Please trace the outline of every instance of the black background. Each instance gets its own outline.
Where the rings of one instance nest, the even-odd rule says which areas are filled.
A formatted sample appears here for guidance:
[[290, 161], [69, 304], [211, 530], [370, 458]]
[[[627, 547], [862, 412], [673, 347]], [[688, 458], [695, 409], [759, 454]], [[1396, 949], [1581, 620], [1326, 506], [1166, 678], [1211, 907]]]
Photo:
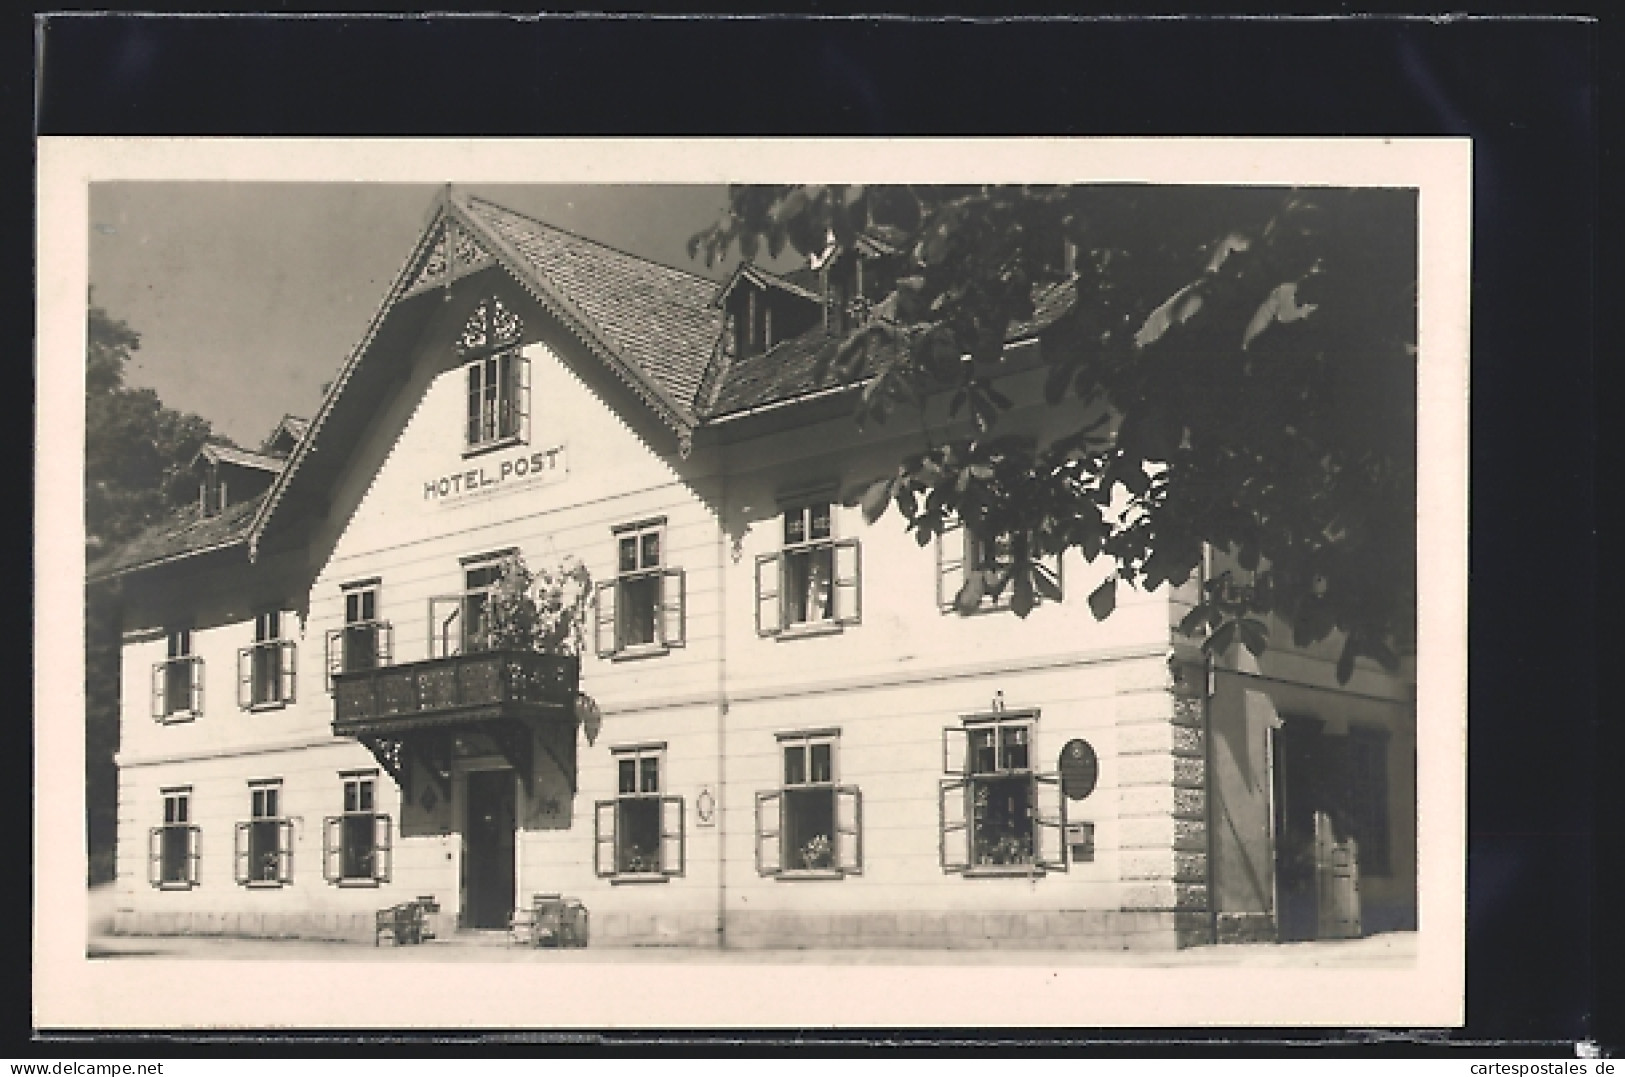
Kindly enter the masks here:
[[[1601, 206], [1600, 166], [1614, 164], [1598, 134], [1599, 110], [1620, 84], [1615, 25], [1553, 20], [1116, 21], [567, 19], [153, 18], [57, 15], [9, 37], [0, 86], [17, 116], [41, 135], [1102, 135], [1469, 135], [1475, 140], [1467, 1028], [1399, 1038], [1353, 1031], [1211, 1031], [1238, 1054], [1394, 1053], [1500, 1051], [1573, 1057], [1574, 1040], [1620, 1041], [1605, 1009], [1625, 905], [1597, 885], [1619, 757], [1617, 732], [1598, 723], [1598, 607], [1609, 608], [1618, 581], [1597, 578], [1597, 432], [1613, 428], [1593, 359], [1624, 354], [1613, 320], [1595, 342], [1596, 307], [1613, 314], [1620, 291], [1597, 293], [1596, 259], [1608, 261], [1620, 238], [1612, 206]], [[971, 1038], [1006, 1054], [1028, 1039], [1041, 1050], [1092, 1042], [1091, 1051], [1145, 1055], [1225, 1050], [1220, 1044], [1162, 1043], [1170, 1031], [871, 1032], [857, 1048], [816, 1034], [667, 1038], [661, 1054], [753, 1050], [789, 1038], [814, 1051], [965, 1048]], [[29, 1044], [27, 1028], [12, 1028], [12, 1054], [184, 1056], [205, 1049], [210, 1039]], [[12, 197], [12, 281], [27, 276], [28, 202]], [[256, 1043], [254, 1054], [332, 1050], [332, 1040]], [[422, 1039], [364, 1048], [378, 1054], [424, 1052]], [[631, 1035], [606, 1046], [650, 1046]]]

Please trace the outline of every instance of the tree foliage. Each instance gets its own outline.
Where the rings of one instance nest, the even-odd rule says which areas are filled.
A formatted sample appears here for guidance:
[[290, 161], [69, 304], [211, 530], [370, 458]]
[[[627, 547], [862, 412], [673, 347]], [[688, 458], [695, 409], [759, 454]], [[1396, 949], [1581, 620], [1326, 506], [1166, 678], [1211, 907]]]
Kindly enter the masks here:
[[[198, 488], [186, 469], [211, 432], [207, 420], [164, 407], [154, 391], [126, 386], [125, 367], [140, 345], [139, 333], [92, 302], [88, 312], [86, 368], [85, 514], [87, 560], [98, 558], [183, 504], [195, 503]], [[113, 760], [119, 744], [120, 622], [118, 585], [107, 582], [87, 588], [85, 609], [87, 834], [91, 853], [90, 882], [102, 882], [112, 877], [112, 852], [116, 838], [116, 768]]]
[[[1115, 572], [1088, 599], [1097, 619], [1112, 613], [1119, 588], [1182, 584], [1202, 572], [1207, 549], [1223, 552], [1241, 570], [1204, 579], [1199, 603], [1181, 627], [1211, 651], [1266, 647], [1270, 614], [1277, 615], [1302, 647], [1341, 633], [1340, 681], [1363, 655], [1392, 668], [1415, 631], [1415, 511], [1416, 213], [1413, 193], [1403, 190], [1094, 185], [1088, 186], [748, 186], [731, 188], [729, 210], [689, 244], [710, 262], [729, 253], [850, 251], [866, 233], [898, 250], [871, 318], [846, 336], [827, 374], [864, 385], [855, 406], [859, 423], [883, 422], [894, 410], [945, 397], [958, 424], [870, 485], [860, 500], [871, 522], [894, 506], [923, 545], [954, 515], [982, 542], [998, 541], [1010, 556], [967, 581], [960, 605], [973, 609], [985, 589], [1011, 587], [1013, 609], [1025, 617], [1042, 585], [1037, 558], [1076, 546], [1088, 560], [1110, 557]], [[1013, 374], [1005, 343], [1056, 294], [1068, 300], [1064, 314], [1043, 330], [1044, 398], [1068, 423], [1062, 435], [1039, 440], [1005, 419], [1015, 402], [999, 386]]]

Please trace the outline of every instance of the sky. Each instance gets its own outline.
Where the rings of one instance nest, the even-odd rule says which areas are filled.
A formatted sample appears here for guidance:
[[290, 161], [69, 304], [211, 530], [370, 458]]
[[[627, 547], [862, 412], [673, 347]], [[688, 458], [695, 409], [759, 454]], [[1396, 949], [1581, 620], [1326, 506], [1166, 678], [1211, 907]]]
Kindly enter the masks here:
[[[192, 182], [101, 182], [90, 185], [89, 275], [94, 303], [141, 334], [141, 345], [126, 369], [127, 385], [153, 388], [167, 406], [208, 418], [216, 431], [249, 448], [261, 443], [285, 413], [310, 418], [321, 402], [321, 392], [361, 336], [427, 223], [439, 188], [435, 184]], [[468, 184], [459, 189], [631, 253], [720, 280], [731, 267], [688, 258], [685, 240], [716, 219], [726, 205], [725, 187], [715, 185]], [[782, 258], [775, 269], [795, 264]]]

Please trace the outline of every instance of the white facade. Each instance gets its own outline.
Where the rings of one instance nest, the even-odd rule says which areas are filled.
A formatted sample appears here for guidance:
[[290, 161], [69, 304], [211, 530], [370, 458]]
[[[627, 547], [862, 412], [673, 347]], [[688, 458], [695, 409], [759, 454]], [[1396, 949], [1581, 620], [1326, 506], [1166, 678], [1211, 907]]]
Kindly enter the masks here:
[[[1192, 645], [1174, 632], [1188, 595], [1123, 593], [1111, 618], [1097, 623], [1083, 598], [1106, 573], [1069, 550], [1062, 567], [1064, 600], [1044, 602], [1025, 620], [998, 608], [967, 617], [940, 608], [942, 554], [919, 546], [891, 513], [872, 526], [841, 495], [885, 470], [919, 435], [905, 420], [859, 435], [841, 403], [803, 403], [674, 433], [504, 259], [431, 295], [396, 299], [444, 306], [408, 337], [377, 334], [353, 361], [397, 370], [349, 437], [327, 434], [320, 416], [272, 496], [321, 452], [343, 451], [315, 511], [300, 509], [299, 541], [265, 545], [251, 563], [241, 546], [127, 573], [118, 874], [118, 929], [372, 938], [376, 909], [432, 895], [437, 935], [501, 922], [539, 893], [575, 896], [591, 911], [592, 945], [1164, 947], [1213, 940], [1221, 917], [1273, 924], [1273, 829], [1266, 718], [1250, 718], [1253, 695], [1294, 713], [1322, 712], [1333, 735], [1364, 721], [1388, 732], [1385, 901], [1414, 916], [1414, 716], [1406, 681], [1363, 669], [1341, 690], [1324, 655], [1267, 655], [1273, 677], [1207, 675]], [[520, 781], [508, 756], [471, 731], [438, 782], [414, 756], [404, 791], [365, 745], [336, 734], [326, 646], [346, 623], [348, 590], [372, 590], [371, 617], [389, 624], [393, 664], [435, 659], [435, 598], [462, 593], [469, 559], [514, 550], [534, 569], [576, 557], [599, 583], [616, 578], [619, 530], [638, 524], [660, 535], [660, 567], [681, 572], [681, 608], [663, 586], [665, 644], [599, 655], [590, 624], [580, 681], [603, 715], [594, 732], [561, 717], [574, 757], [537, 727], [532, 781]], [[1000, 718], [1028, 724], [1005, 772], [1035, 773], [1031, 856], [1016, 864], [970, 866], [965, 728]], [[521, 437], [489, 451], [469, 452], [468, 375], [453, 342], [478, 305], [497, 297], [523, 321], [529, 388]], [[829, 504], [833, 558], [836, 598], [829, 622], [768, 634], [776, 610], [759, 581], [788, 578], [771, 558], [784, 550], [786, 511]], [[828, 869], [784, 870], [802, 848], [785, 837], [786, 748], [827, 744], [831, 764], [813, 785], [837, 787]], [[604, 836], [626, 759], [658, 758], [660, 871], [628, 872]], [[388, 879], [338, 878], [330, 819], [345, 816], [346, 775], [375, 778], [375, 812], [388, 817]], [[275, 608], [298, 659], [292, 698], [271, 707], [238, 706], [239, 650], [255, 642], [256, 613]], [[277, 782], [286, 881], [241, 880], [236, 836], [262, 783]], [[153, 719], [154, 671], [174, 627], [190, 627], [192, 653], [204, 666], [201, 714]], [[153, 885], [148, 833], [164, 824], [165, 791], [185, 789], [197, 838], [196, 879]], [[1070, 799], [1048, 781], [1068, 743], [1092, 747], [1099, 775], [1085, 798]], [[1217, 774], [1225, 780], [1223, 821], [1246, 835], [1220, 840], [1209, 790]], [[1206, 733], [1226, 721], [1222, 760]], [[477, 240], [511, 254], [499, 235], [474, 233]], [[1043, 408], [1008, 420], [1039, 427]], [[1247, 885], [1225, 873], [1256, 862]]]

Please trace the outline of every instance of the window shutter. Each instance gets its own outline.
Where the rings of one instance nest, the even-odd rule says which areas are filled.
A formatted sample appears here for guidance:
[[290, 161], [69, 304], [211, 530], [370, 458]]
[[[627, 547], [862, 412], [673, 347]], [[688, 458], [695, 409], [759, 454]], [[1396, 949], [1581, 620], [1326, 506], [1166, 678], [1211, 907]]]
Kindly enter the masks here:
[[200, 716], [204, 709], [204, 667], [201, 659], [189, 659], [191, 687], [191, 710], [194, 716]]
[[380, 883], [388, 883], [391, 879], [392, 857], [392, 821], [390, 816], [385, 814], [376, 814], [374, 820], [373, 879]]
[[856, 787], [844, 786], [835, 789], [835, 863], [837, 868], [847, 874], [862, 874], [862, 840], [861, 793]]
[[594, 586], [593, 614], [595, 630], [595, 643], [597, 654], [601, 657], [609, 657], [618, 651], [618, 635], [616, 627], [618, 582], [611, 580], [598, 583]]
[[782, 795], [779, 791], [756, 792], [755, 812], [756, 816], [756, 863], [758, 874], [765, 876], [774, 876], [782, 873]]
[[530, 439], [531, 384], [530, 379], [530, 364], [527, 358], [515, 352], [510, 359], [514, 380], [513, 406], [515, 410], [516, 423], [514, 431], [522, 441], [528, 443]]
[[430, 597], [429, 658], [443, 658], [460, 654], [462, 650], [462, 636], [463, 596], [459, 595]]
[[756, 584], [756, 626], [758, 634], [764, 636], [775, 635], [782, 631], [783, 626], [780, 596], [780, 553], [757, 555], [755, 564]]
[[964, 583], [966, 558], [966, 534], [960, 524], [954, 522], [945, 525], [936, 542], [937, 586], [937, 601], [939, 608], [945, 612], [955, 609], [957, 596]]
[[680, 647], [685, 645], [686, 611], [686, 580], [684, 570], [672, 568], [663, 571], [661, 581], [661, 642], [668, 647]]
[[164, 827], [152, 827], [149, 832], [149, 856], [148, 869], [149, 883], [155, 887], [160, 886], [162, 881], [162, 850]]
[[253, 665], [254, 647], [244, 647], [238, 651], [238, 706], [243, 710], [251, 709], [253, 696]]
[[680, 876], [684, 875], [686, 850], [685, 835], [685, 807], [682, 796], [668, 795], [661, 798], [661, 874], [668, 876]]
[[296, 666], [297, 644], [291, 640], [284, 640], [277, 644], [281, 656], [280, 679], [280, 700], [284, 703], [295, 703], [296, 681]]
[[344, 647], [345, 629], [333, 629], [326, 632], [325, 645], [325, 665], [327, 677], [327, 688], [330, 693], [334, 687], [334, 679], [337, 674], [344, 672]]
[[610, 877], [616, 874], [615, 854], [616, 836], [615, 828], [616, 812], [616, 802], [612, 800], [600, 800], [595, 803], [595, 870], [598, 877]]
[[963, 727], [944, 727], [943, 732], [943, 771], [944, 775], [963, 776], [968, 773], [969, 750], [968, 745], [968, 731]]
[[152, 716], [154, 720], [161, 721], [167, 716], [165, 693], [166, 678], [168, 662], [154, 663], [153, 669], [152, 688]]
[[1034, 774], [1033, 806], [1034, 820], [1034, 865], [1049, 871], [1068, 871], [1068, 858], [1065, 844], [1066, 800], [1061, 790], [1059, 773]]
[[201, 850], [201, 832], [199, 827], [190, 825], [187, 829], [187, 884], [193, 886], [198, 885]]
[[963, 779], [944, 779], [939, 782], [939, 855], [942, 868], [945, 872], [963, 872], [970, 866], [969, 851], [969, 832], [966, 799], [967, 780]]
[[235, 827], [234, 870], [236, 882], [240, 885], [246, 885], [252, 878], [250, 859], [251, 839], [251, 823], [238, 822]]
[[280, 820], [278, 824], [277, 869], [277, 881], [284, 884], [292, 883], [293, 825], [292, 820]]
[[328, 816], [323, 819], [323, 876], [328, 883], [337, 883], [342, 875], [342, 858], [343, 846], [342, 817]]
[[861, 622], [861, 553], [858, 539], [847, 539], [834, 543], [834, 619], [841, 624], [856, 624]]
[[379, 665], [392, 665], [393, 651], [393, 628], [390, 622], [376, 622], [373, 627], [376, 652], [375, 656]]
[[466, 368], [467, 378], [467, 424], [466, 441], [469, 446], [477, 445], [480, 441], [481, 390], [480, 386], [483, 364], [479, 362], [473, 362]]

